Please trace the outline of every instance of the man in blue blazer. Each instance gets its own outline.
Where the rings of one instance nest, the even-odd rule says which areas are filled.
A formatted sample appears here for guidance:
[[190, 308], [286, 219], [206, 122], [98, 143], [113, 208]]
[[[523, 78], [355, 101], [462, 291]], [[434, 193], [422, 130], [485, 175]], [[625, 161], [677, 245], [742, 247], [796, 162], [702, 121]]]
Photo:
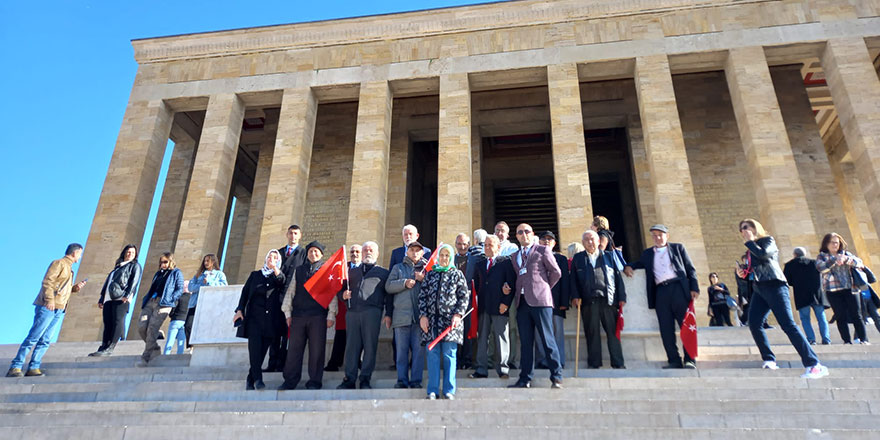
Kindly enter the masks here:
[[535, 243], [535, 236], [530, 224], [520, 224], [516, 230], [517, 237], [522, 249], [510, 256], [517, 276], [514, 294], [518, 309], [517, 317], [521, 346], [521, 367], [518, 381], [509, 387], [528, 388], [533, 377], [534, 361], [534, 345], [536, 333], [546, 355], [545, 361], [549, 369], [552, 388], [562, 388], [562, 371], [560, 353], [556, 343], [553, 328], [553, 304], [552, 289], [560, 280], [562, 273], [550, 248]]
[[662, 368], [681, 368], [696, 369], [696, 362], [685, 351], [683, 363], [677, 347], [675, 333], [676, 325], [680, 327], [686, 315], [690, 301], [699, 297], [699, 288], [695, 268], [683, 245], [679, 243], [668, 243], [668, 227], [658, 223], [650, 228], [654, 246], [645, 250], [637, 261], [629, 263], [624, 270], [626, 276], [632, 277], [633, 269], [645, 269], [648, 307], [656, 312], [662, 341], [667, 355], [668, 365]]

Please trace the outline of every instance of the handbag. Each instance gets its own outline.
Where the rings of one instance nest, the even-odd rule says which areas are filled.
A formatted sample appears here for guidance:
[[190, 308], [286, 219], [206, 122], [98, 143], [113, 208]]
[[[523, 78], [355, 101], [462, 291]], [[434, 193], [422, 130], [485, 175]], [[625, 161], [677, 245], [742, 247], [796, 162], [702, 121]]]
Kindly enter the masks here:
[[850, 269], [851, 274], [853, 287], [861, 290], [869, 286], [868, 278], [865, 272], [861, 268], [853, 267]]
[[621, 251], [617, 248], [613, 248], [612, 254], [615, 265], [618, 271], [623, 271], [627, 263], [626, 262]]
[[239, 338], [247, 339], [247, 336], [245, 332], [245, 318], [241, 318], [237, 320], [233, 324], [236, 329], [236, 337]]

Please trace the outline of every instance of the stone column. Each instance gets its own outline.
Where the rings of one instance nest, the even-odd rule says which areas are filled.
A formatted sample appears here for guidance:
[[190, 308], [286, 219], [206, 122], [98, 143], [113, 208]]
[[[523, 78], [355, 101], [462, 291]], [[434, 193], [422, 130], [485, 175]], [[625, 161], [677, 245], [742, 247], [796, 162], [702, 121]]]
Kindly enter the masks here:
[[218, 94], [210, 97], [190, 180], [175, 252], [175, 262], [187, 279], [195, 273], [205, 253], [218, 253], [227, 209], [244, 114], [244, 105], [240, 98], [234, 94]]
[[257, 250], [253, 267], [262, 266], [266, 253], [275, 248], [286, 243], [286, 230], [292, 224], [302, 224], [308, 184], [317, 111], [317, 101], [311, 89], [284, 89], [281, 109], [272, 160]]
[[[725, 65], [725, 71], [736, 120], [758, 202], [761, 220], [777, 242], [781, 255], [789, 256], [793, 247], [812, 244], [817, 240], [815, 229], [802, 185], [778, 102], [767, 62], [761, 46], [730, 49]], [[731, 219], [732, 223], [741, 219]]]
[[453, 243], [458, 233], [465, 233], [469, 235], [472, 231], [472, 181], [471, 120], [471, 97], [467, 73], [458, 74], [440, 75], [438, 154], [437, 234], [437, 242]]
[[379, 250], [385, 255], [386, 262], [394, 248], [400, 246], [401, 228], [406, 224], [407, 194], [407, 180], [410, 145], [408, 127], [404, 127], [400, 117], [393, 117], [392, 122], [392, 131], [390, 144], [388, 178], [386, 201], [385, 247]]
[[580, 242], [583, 233], [592, 222], [592, 210], [589, 178], [577, 64], [548, 65], [548, 86], [552, 136], [552, 148], [559, 240], [561, 246], [571, 242]]
[[[670, 230], [670, 241], [683, 243], [696, 268], [698, 279], [703, 283], [709, 273], [706, 249], [696, 203], [667, 55], [653, 55], [636, 58], [635, 79], [646, 156], [650, 172], [655, 203], [654, 208], [658, 218], [656, 222], [666, 224]], [[696, 306], [700, 310], [706, 309], [704, 304]], [[705, 303], [705, 294], [701, 298]]]
[[[376, 241], [382, 251], [384, 241], [391, 125], [392, 95], [386, 80], [361, 83], [358, 108], [352, 174], [346, 241], [346, 245], [368, 241]], [[378, 261], [387, 261], [388, 256], [380, 255]]]
[[650, 169], [647, 159], [640, 118], [636, 115], [628, 115], [627, 120], [627, 134], [629, 142], [633, 173], [636, 189], [636, 198], [638, 202], [642, 239], [645, 246], [650, 246], [652, 242], [651, 234], [649, 229], [657, 215], [654, 206], [655, 199], [654, 195]]
[[77, 272], [77, 280], [90, 279], [84, 290], [71, 297], [66, 322], [62, 329], [59, 341], [92, 341], [100, 339], [99, 331], [102, 320], [100, 311], [94, 306], [104, 281], [123, 246], [128, 243], [141, 244], [172, 124], [172, 112], [163, 101], [134, 101], [128, 103], [106, 178], [87, 240], [83, 257]]
[[[258, 158], [253, 190], [249, 210], [244, 242], [242, 248], [241, 263], [238, 274], [238, 279], [244, 282], [252, 271], [257, 270], [256, 263], [258, 259], [262, 260], [269, 249], [260, 256], [259, 243], [261, 230], [263, 222], [274, 150], [275, 139], [274, 138], [266, 140], [261, 144]], [[283, 243], [285, 239], [278, 237], [279, 244]]]
[[826, 78], [847, 144], [855, 166], [857, 175], [869, 207], [875, 228], [880, 226], [880, 105], [880, 81], [874, 68], [865, 42], [861, 37], [829, 40], [821, 59]]
[[[148, 251], [146, 258], [140, 257], [139, 261], [143, 264], [143, 273], [138, 292], [138, 296], [132, 307], [132, 317], [140, 316], [141, 304], [140, 298], [147, 294], [152, 281], [152, 276], [158, 269], [158, 261], [161, 254], [165, 252], [174, 252], [181, 221], [188, 183], [192, 172], [192, 166], [197, 148], [195, 140], [181, 140], [175, 142], [164, 184], [164, 188], [158, 208]], [[130, 324], [128, 332], [133, 338], [137, 338], [137, 318], [132, 318]]]
[[472, 124], [471, 131], [471, 140], [472, 162], [471, 166], [472, 174], [472, 231], [468, 231], [473, 242], [473, 230], [480, 228], [485, 229], [490, 226], [482, 225], [482, 183], [481, 164], [482, 138], [478, 126]]

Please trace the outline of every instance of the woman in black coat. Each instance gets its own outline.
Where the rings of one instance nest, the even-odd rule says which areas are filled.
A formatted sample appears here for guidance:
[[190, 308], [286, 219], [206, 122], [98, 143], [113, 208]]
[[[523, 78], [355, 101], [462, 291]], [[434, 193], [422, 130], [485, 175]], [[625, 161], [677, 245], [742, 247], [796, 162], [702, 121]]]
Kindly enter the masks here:
[[281, 302], [284, 291], [285, 274], [280, 270], [281, 262], [281, 256], [276, 250], [272, 250], [267, 255], [262, 269], [252, 272], [244, 285], [233, 322], [243, 321], [239, 336], [247, 338], [250, 366], [246, 386], [246, 390], [262, 389], [266, 387], [262, 379], [262, 363], [273, 340], [287, 331], [284, 315], [281, 310]]
[[105, 281], [98, 300], [98, 308], [102, 310], [103, 323], [104, 327], [102, 339], [102, 343], [96, 352], [88, 354], [93, 357], [110, 356], [113, 352], [115, 347], [123, 334], [125, 323], [125, 318], [129, 311], [130, 303], [136, 294], [141, 279], [142, 271], [141, 265], [137, 262], [138, 250], [134, 244], [127, 244], [123, 248], [112, 270]]
[[763, 359], [763, 368], [774, 370], [778, 368], [762, 324], [772, 310], [779, 324], [800, 356], [806, 371], [801, 377], [813, 379], [828, 376], [828, 369], [820, 364], [818, 358], [812, 349], [803, 333], [794, 321], [790, 303], [790, 295], [786, 279], [778, 263], [778, 249], [773, 237], [768, 235], [760, 223], [752, 219], [744, 219], [739, 224], [739, 229], [747, 250], [747, 263], [745, 268], [737, 268], [737, 276], [753, 282], [754, 289], [749, 312], [749, 327]]

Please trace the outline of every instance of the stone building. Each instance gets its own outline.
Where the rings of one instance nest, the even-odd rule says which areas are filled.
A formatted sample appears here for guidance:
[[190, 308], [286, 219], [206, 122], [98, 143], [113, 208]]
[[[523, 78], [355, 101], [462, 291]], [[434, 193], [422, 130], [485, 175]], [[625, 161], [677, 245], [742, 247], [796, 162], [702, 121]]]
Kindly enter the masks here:
[[[784, 257], [800, 244], [816, 252], [824, 232], [839, 231], [861, 257], [880, 267], [880, 107], [877, 61], [880, 44], [880, 0], [523, 0], [454, 8], [136, 40], [132, 42], [139, 66], [78, 275], [101, 280], [124, 243], [141, 243], [169, 137], [175, 143], [145, 266], [146, 277], [153, 273], [159, 252], [172, 250], [185, 275], [190, 278], [204, 253], [218, 253], [227, 242], [224, 268], [231, 282], [242, 282], [270, 249], [282, 245], [288, 224], [302, 224], [306, 240], [319, 239], [332, 250], [343, 244], [377, 240], [385, 264], [406, 222], [419, 225], [424, 242], [453, 241], [456, 234], [504, 220], [557, 230], [562, 247], [579, 239], [594, 213], [608, 216], [629, 258], [650, 243], [648, 225], [661, 222], [671, 226], [671, 240], [686, 244], [704, 286], [709, 271], [718, 271], [730, 285], [733, 261], [744, 251], [735, 225], [743, 217], [757, 217], [778, 240]], [[71, 302], [62, 340], [96, 340], [101, 316], [89, 307], [102, 283], [92, 283]]]

